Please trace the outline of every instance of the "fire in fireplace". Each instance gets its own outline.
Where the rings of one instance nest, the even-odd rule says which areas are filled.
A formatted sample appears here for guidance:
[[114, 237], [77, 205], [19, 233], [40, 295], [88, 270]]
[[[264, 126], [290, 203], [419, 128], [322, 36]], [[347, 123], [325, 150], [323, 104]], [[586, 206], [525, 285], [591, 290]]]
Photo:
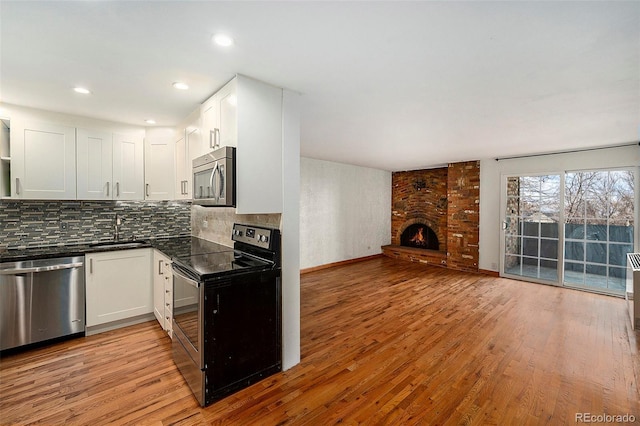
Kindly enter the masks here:
[[413, 224], [406, 228], [401, 235], [400, 242], [402, 246], [426, 249], [437, 250], [439, 249], [439, 242], [436, 233], [427, 225], [417, 223], [419, 224]]

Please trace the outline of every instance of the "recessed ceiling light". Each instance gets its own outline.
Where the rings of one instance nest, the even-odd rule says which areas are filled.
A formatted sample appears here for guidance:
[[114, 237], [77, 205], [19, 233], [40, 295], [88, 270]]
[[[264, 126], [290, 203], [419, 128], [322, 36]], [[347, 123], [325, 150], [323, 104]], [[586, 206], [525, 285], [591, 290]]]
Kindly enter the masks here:
[[189, 88], [189, 87], [186, 83], [178, 82], [174, 82], [173, 85], [174, 88], [180, 90], [188, 90]]
[[144, 121], [148, 124], [156, 124], [156, 121], [152, 119], [147, 119]]
[[229, 36], [225, 34], [221, 33], [220, 33], [213, 35], [213, 42], [221, 46], [226, 47], [230, 46], [234, 44], [234, 39]]
[[76, 93], [85, 94], [90, 94], [91, 92], [91, 91], [85, 88], [81, 87], [74, 87], [74, 89], [73, 89]]

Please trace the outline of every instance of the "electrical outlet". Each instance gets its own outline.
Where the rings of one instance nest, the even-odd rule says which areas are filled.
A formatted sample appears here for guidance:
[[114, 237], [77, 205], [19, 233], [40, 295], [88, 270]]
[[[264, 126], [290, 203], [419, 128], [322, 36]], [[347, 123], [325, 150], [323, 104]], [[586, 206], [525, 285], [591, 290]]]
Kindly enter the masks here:
[[208, 222], [207, 220], [203, 220], [202, 225], [203, 228], [208, 228]]

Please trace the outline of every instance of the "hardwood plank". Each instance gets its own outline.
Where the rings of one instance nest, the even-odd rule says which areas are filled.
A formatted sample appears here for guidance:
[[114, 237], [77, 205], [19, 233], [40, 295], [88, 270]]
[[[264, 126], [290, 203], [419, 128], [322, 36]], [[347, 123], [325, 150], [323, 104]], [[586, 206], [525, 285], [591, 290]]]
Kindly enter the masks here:
[[633, 414], [640, 421], [640, 345], [637, 332], [631, 330], [623, 300], [610, 297], [377, 257], [304, 274], [301, 283], [301, 336], [302, 364], [273, 376], [207, 407], [199, 407], [171, 359], [170, 340], [154, 321], [0, 358], [0, 424], [30, 424], [103, 425], [300, 424], [550, 424], [575, 423], [575, 413]]

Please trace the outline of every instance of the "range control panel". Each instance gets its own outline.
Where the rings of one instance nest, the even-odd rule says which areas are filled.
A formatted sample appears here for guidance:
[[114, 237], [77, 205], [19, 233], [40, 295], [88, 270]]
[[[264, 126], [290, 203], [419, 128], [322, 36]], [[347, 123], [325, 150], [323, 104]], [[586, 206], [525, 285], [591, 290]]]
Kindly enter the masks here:
[[270, 249], [271, 247], [273, 230], [265, 228], [236, 224], [234, 224], [232, 235], [232, 240], [248, 244], [266, 249]]

